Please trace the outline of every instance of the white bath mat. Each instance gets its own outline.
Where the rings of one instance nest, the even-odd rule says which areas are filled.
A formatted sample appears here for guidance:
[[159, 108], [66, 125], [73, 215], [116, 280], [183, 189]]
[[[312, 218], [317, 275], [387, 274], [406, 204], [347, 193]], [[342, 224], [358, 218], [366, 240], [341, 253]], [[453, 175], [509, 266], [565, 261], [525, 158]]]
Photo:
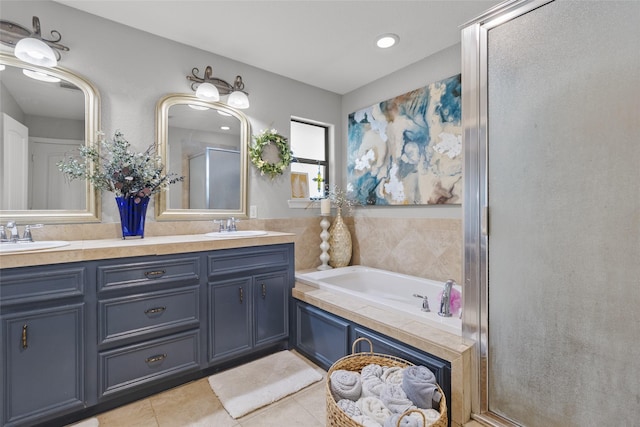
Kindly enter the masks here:
[[238, 367], [210, 376], [208, 380], [211, 387], [229, 414], [234, 418], [238, 418], [250, 412], [274, 402], [296, 392], [309, 385], [322, 379], [322, 375], [303, 360], [290, 351], [281, 351]]
[[99, 427], [99, 423], [98, 419], [94, 417], [95, 418], [90, 418], [82, 421], [71, 426], [69, 427]]

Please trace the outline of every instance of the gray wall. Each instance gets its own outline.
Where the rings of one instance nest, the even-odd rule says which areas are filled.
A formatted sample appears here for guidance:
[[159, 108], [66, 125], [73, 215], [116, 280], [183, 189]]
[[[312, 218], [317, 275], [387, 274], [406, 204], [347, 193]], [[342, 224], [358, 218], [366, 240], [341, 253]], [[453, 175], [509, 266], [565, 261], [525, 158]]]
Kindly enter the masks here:
[[[398, 95], [460, 72], [460, 45], [454, 46], [343, 96], [320, 89], [223, 57], [146, 33], [49, 1], [3, 1], [1, 17], [29, 27], [33, 15], [39, 16], [43, 32], [59, 30], [63, 37], [62, 42], [71, 48], [63, 57], [59, 65], [89, 78], [100, 91], [102, 102], [102, 129], [109, 135], [119, 128], [136, 148], [143, 149], [154, 142], [155, 124], [155, 104], [160, 97], [168, 93], [191, 93], [186, 77], [193, 67], [203, 68], [211, 64], [215, 76], [229, 81], [240, 73], [250, 94], [251, 108], [243, 111], [249, 117], [253, 135], [266, 127], [274, 127], [288, 137], [290, 116], [310, 119], [334, 126], [335, 150], [330, 154], [336, 167], [332, 182], [344, 184], [343, 172], [346, 168], [346, 116], [355, 110]], [[316, 215], [312, 210], [288, 209], [286, 201], [291, 197], [288, 174], [273, 181], [260, 175], [250, 165], [249, 184], [249, 205], [257, 205], [259, 218], [281, 218]], [[427, 207], [373, 207], [359, 210], [356, 215], [391, 217], [435, 217], [460, 218], [460, 206], [431, 206]], [[103, 222], [117, 222], [116, 210], [110, 193], [103, 193]]]
[[[50, 1], [2, 1], [1, 7], [2, 18], [30, 27], [34, 14], [40, 18], [43, 34], [55, 29], [62, 34], [62, 43], [70, 48], [70, 52], [64, 53], [60, 65], [90, 79], [100, 91], [102, 102], [102, 128], [108, 136], [119, 129], [136, 148], [143, 149], [154, 143], [156, 102], [164, 95], [170, 93], [192, 93], [186, 78], [195, 66], [202, 70], [208, 65], [213, 66], [214, 76], [229, 81], [241, 74], [250, 94], [251, 108], [243, 111], [248, 117], [254, 134], [267, 127], [273, 127], [288, 137], [290, 116], [296, 116], [334, 125], [337, 137], [342, 138], [340, 96], [242, 63], [133, 29]], [[285, 201], [291, 197], [288, 174], [273, 181], [256, 173], [250, 165], [249, 184], [249, 205], [257, 205], [259, 218], [276, 218], [315, 215], [313, 211], [301, 209], [290, 210]], [[103, 193], [103, 222], [118, 222], [115, 204], [111, 193]]]

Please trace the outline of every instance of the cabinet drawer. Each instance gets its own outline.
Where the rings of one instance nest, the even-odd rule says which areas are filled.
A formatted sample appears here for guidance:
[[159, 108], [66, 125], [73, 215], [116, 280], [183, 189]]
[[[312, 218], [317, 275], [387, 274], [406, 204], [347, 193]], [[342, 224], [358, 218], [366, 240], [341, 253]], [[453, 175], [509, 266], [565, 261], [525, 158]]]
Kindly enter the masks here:
[[100, 353], [99, 360], [100, 383], [99, 388], [100, 397], [103, 398], [133, 389], [151, 382], [163, 379], [177, 374], [199, 369], [199, 330], [186, 333], [178, 334], [140, 344]]
[[182, 284], [195, 284], [199, 282], [199, 274], [200, 268], [199, 258], [195, 257], [191, 258], [177, 258], [137, 263], [127, 263], [99, 266], [97, 270], [98, 291], [106, 291], [131, 288], [139, 286], [164, 284], [176, 282]]
[[46, 301], [83, 295], [86, 277], [86, 268], [80, 267], [53, 268], [49, 267], [32, 267], [22, 274], [22, 270], [4, 271], [0, 272], [0, 305], [5, 306], [22, 303]]
[[195, 286], [171, 291], [163, 291], [103, 300], [98, 302], [99, 314], [99, 343], [104, 344], [129, 338], [139, 338], [152, 333], [165, 332], [175, 329], [198, 326], [200, 321], [199, 306], [199, 287]]
[[220, 275], [230, 273], [241, 272], [246, 273], [250, 270], [255, 270], [261, 268], [287, 266], [289, 265], [289, 255], [288, 246], [279, 246], [263, 248], [248, 248], [248, 250], [219, 251], [208, 256], [208, 272], [209, 276]]

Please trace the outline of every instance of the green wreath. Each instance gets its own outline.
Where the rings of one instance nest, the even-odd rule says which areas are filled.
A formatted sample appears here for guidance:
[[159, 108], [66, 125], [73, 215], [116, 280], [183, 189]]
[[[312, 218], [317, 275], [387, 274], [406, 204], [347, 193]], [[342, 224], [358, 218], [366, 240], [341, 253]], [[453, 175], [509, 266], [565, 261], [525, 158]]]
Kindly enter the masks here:
[[[249, 147], [249, 155], [251, 161], [261, 173], [261, 175], [268, 174], [272, 180], [278, 175], [283, 174], [284, 170], [289, 166], [293, 158], [293, 154], [290, 149], [285, 137], [277, 133], [277, 130], [273, 129], [269, 130], [264, 130], [259, 134], [253, 136], [254, 144]], [[272, 143], [278, 149], [279, 161], [275, 163], [271, 163], [267, 162], [262, 158], [264, 147]]]

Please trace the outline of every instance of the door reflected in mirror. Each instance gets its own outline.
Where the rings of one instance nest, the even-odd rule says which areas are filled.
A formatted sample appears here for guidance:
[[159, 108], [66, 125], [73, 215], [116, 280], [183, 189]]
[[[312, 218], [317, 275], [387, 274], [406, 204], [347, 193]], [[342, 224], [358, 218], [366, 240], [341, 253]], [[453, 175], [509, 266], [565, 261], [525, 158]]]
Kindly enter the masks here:
[[0, 80], [3, 87], [1, 106], [2, 116], [3, 180], [3, 196], [0, 200], [0, 210], [63, 209], [80, 210], [85, 206], [84, 182], [75, 183], [67, 182], [62, 174], [57, 170], [56, 163], [83, 144], [85, 127], [84, 94], [79, 87], [65, 80], [45, 81], [28, 77], [20, 67], [8, 66], [1, 71]]
[[223, 104], [205, 102], [191, 95], [168, 95], [159, 101], [157, 109], [157, 149], [168, 169], [186, 177], [181, 185], [176, 185], [171, 187], [157, 198], [156, 215], [157, 220], [184, 219], [203, 219], [233, 216], [246, 218], [246, 186], [247, 172], [246, 147], [248, 143], [249, 129], [248, 121], [242, 113]]
[[10, 55], [0, 54], [0, 64], [4, 65], [0, 73], [0, 220], [9, 219], [21, 222], [66, 223], [99, 221], [99, 201], [90, 183], [81, 180], [69, 182], [57, 168], [57, 163], [93, 138], [99, 128], [99, 94], [92, 84], [81, 76], [59, 67], [49, 69], [27, 64]]

